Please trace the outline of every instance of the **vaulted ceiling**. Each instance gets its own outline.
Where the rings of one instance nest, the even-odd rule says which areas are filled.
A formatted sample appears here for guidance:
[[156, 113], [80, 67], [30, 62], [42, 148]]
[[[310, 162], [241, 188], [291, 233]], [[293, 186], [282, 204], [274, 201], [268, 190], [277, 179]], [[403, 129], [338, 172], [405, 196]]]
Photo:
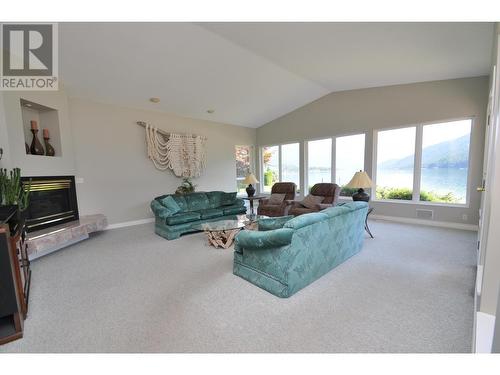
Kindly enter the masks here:
[[[249, 127], [258, 127], [293, 110], [334, 91], [484, 75], [488, 74], [490, 66], [493, 25], [489, 23], [203, 23], [64, 23], [59, 26], [61, 78], [71, 96], [89, 98], [110, 103], [163, 111], [190, 117]], [[162, 100], [156, 104], [149, 102], [149, 97], [158, 97]]]

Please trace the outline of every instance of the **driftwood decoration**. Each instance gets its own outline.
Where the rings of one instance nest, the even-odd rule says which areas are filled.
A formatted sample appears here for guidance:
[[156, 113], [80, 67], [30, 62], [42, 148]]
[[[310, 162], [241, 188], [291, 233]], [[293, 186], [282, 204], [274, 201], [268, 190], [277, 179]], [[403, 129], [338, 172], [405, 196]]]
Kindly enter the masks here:
[[236, 235], [239, 233], [240, 229], [230, 229], [232, 230], [210, 231], [206, 231], [207, 239], [208, 239], [208, 243], [216, 248], [221, 248], [226, 249], [230, 247], [233, 243]]
[[138, 125], [145, 127], [146, 131], [146, 139], [148, 155], [157, 169], [162, 170], [171, 169], [176, 176], [181, 177], [199, 177], [205, 167], [206, 155], [205, 149], [206, 145], [206, 137], [197, 135], [187, 134], [166, 133], [155, 127], [143, 122], [137, 122]]

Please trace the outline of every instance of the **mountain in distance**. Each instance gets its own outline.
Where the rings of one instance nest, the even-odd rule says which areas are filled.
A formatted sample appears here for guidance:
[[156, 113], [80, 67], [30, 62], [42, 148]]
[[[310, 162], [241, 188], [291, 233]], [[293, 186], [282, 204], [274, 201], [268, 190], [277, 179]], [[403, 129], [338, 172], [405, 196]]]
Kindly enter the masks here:
[[[466, 133], [466, 135], [452, 140], [443, 142], [423, 148], [422, 165], [423, 168], [468, 168], [468, 163], [469, 153], [470, 135]], [[414, 160], [414, 156], [412, 155], [399, 159], [392, 159], [379, 164], [378, 167], [382, 169], [408, 169], [413, 168]]]

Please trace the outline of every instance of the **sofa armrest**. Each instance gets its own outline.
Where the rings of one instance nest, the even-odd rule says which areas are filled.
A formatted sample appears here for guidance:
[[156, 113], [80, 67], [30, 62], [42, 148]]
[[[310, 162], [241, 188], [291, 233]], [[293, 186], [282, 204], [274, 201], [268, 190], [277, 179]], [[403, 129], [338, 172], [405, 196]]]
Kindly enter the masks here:
[[289, 228], [283, 228], [267, 231], [257, 231], [245, 230], [240, 232], [236, 237], [236, 245], [238, 249], [266, 249], [279, 247], [289, 245], [291, 242], [294, 230]]
[[172, 214], [170, 210], [169, 210], [164, 206], [160, 204], [157, 200], [153, 200], [150, 205], [151, 209], [157, 218], [165, 219], [168, 217], [172, 216]]
[[321, 211], [322, 210], [326, 209], [327, 208], [333, 207], [333, 204], [327, 204], [321, 203], [316, 205], [317, 209]]

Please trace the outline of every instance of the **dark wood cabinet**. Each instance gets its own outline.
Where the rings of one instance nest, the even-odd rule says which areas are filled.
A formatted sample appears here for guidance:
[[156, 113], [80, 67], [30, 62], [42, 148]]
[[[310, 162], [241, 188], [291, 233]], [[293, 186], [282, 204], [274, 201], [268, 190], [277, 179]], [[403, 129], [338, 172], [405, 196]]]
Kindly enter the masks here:
[[22, 337], [23, 333], [23, 322], [27, 315], [28, 309], [28, 302], [31, 274], [29, 261], [27, 256], [26, 245], [24, 241], [25, 234], [23, 221], [15, 207], [2, 207], [0, 214], [0, 344], [8, 342]]

